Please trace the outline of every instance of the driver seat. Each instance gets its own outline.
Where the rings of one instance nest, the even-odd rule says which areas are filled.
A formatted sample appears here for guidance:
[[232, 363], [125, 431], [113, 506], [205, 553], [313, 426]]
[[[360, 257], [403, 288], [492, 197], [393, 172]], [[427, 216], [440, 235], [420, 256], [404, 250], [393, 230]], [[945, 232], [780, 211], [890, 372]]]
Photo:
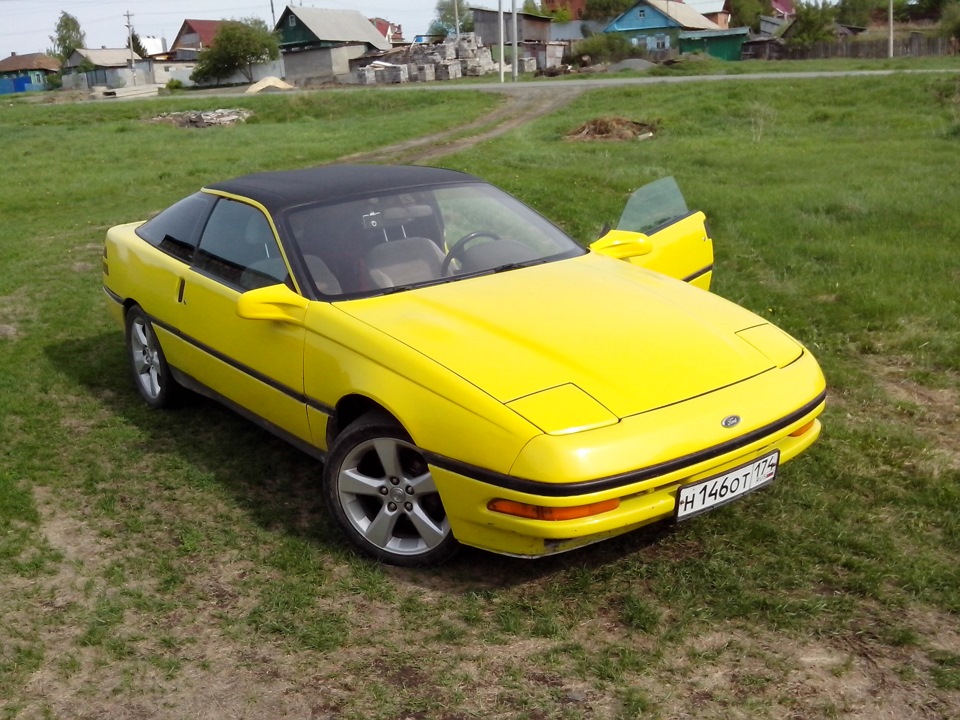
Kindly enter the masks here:
[[436, 244], [428, 238], [414, 236], [386, 242], [376, 245], [367, 252], [365, 259], [365, 266], [371, 282], [376, 288], [387, 288], [436, 280], [441, 277], [441, 270], [444, 254]]

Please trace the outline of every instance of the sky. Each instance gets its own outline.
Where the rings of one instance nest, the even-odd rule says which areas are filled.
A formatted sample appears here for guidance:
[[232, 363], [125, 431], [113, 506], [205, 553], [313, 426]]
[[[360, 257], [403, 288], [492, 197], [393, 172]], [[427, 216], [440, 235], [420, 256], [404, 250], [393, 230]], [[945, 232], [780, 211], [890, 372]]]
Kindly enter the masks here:
[[[215, 20], [236, 18], [259, 17], [272, 27], [271, 0], [0, 0], [0, 60], [14, 53], [20, 55], [45, 51], [53, 46], [50, 36], [54, 35], [61, 12], [66, 12], [77, 18], [89, 48], [120, 48], [126, 46], [127, 30], [125, 13], [130, 12], [133, 29], [141, 36], [165, 37], [169, 47], [185, 19], [202, 19]], [[397, 3], [386, 0], [320, 0], [316, 2], [296, 0], [294, 6], [356, 10], [368, 17], [381, 17], [402, 26], [405, 39], [412, 40], [415, 35], [425, 33], [435, 14], [436, 0], [403, 0]], [[274, 13], [278, 19], [287, 3], [283, 0], [273, 0]]]

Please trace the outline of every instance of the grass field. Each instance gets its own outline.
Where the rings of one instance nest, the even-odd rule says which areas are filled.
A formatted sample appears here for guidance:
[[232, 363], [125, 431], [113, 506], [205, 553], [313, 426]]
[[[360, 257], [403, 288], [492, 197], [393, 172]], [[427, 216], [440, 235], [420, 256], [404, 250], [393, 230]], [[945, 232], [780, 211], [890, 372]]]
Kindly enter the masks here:
[[[313, 165], [468, 121], [497, 105], [496, 95], [361, 91], [229, 100], [194, 97], [124, 103], [49, 105], [10, 101], [0, 104], [0, 130], [8, 169], [0, 202], [0, 718], [188, 717], [423, 718], [946, 718], [960, 716], [960, 369], [960, 73], [604, 89], [585, 93], [566, 109], [438, 163], [480, 174], [520, 196], [585, 243], [618, 214], [629, 191], [649, 180], [674, 174], [691, 204], [709, 216], [717, 249], [716, 291], [769, 318], [808, 344], [824, 366], [831, 390], [823, 438], [807, 455], [784, 468], [775, 487], [676, 528], [660, 527], [533, 563], [466, 550], [442, 569], [413, 571], [382, 567], [353, 555], [323, 513], [316, 488], [317, 464], [218, 406], [197, 398], [175, 412], [144, 410], [127, 377], [120, 332], [107, 321], [99, 278], [102, 236], [109, 225], [143, 217], [210, 181], [251, 171]], [[609, 114], [657, 124], [654, 139], [630, 143], [570, 142], [563, 135], [586, 120]], [[148, 122], [164, 110], [217, 107], [226, 102], [256, 111], [244, 126], [191, 131]]]

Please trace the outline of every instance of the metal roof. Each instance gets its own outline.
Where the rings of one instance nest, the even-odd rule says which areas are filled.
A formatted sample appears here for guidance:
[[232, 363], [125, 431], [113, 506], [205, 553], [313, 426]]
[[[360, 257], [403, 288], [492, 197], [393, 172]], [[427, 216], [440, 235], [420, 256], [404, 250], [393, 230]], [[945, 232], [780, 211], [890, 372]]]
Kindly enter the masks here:
[[456, 171], [422, 166], [330, 165], [297, 170], [256, 173], [208, 185], [206, 189], [227, 192], [259, 202], [272, 213], [294, 206], [317, 202], [330, 203], [386, 191], [469, 182], [484, 182], [473, 176]]
[[[127, 66], [131, 57], [131, 50], [127, 48], [109, 49], [99, 49], [77, 48], [65, 64], [66, 67], [75, 67], [80, 65], [84, 58], [97, 67], [120, 67]], [[132, 56], [134, 60], [143, 59], [133, 51]]]
[[[297, 17], [320, 41], [337, 42], [365, 42], [381, 50], [388, 50], [393, 46], [363, 14], [356, 10], [323, 9], [287, 6], [287, 11]], [[286, 16], [285, 12], [278, 23], [278, 31]]]
[[725, 12], [730, 12], [728, 5], [728, 0], [685, 0], [686, 4], [694, 9], [699, 13], [704, 15]]
[[704, 17], [701, 13], [686, 3], [668, 0], [644, 0], [645, 3], [661, 12], [666, 16], [674, 20], [685, 29], [714, 30], [721, 29], [720, 26]]
[[171, 51], [182, 47], [197, 48], [195, 45], [182, 45], [182, 37], [189, 35], [196, 35], [199, 41], [199, 48], [209, 48], [213, 46], [215, 38], [222, 21], [215, 20], [185, 19], [171, 47]]
[[30, 70], [43, 70], [56, 72], [60, 70], [60, 61], [44, 53], [28, 53], [30, 54], [19, 55], [11, 54], [11, 56], [0, 61], [0, 73], [12, 72]]

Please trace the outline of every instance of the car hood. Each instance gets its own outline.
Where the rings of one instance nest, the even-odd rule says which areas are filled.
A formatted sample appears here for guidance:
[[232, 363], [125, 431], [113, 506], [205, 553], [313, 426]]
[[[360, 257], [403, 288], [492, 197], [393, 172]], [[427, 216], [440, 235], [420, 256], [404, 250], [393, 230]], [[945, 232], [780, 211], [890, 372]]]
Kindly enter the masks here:
[[766, 322], [753, 314], [714, 295], [640, 268], [592, 253], [577, 258], [338, 304], [341, 310], [424, 354], [506, 404], [549, 388], [575, 385], [620, 419], [711, 392], [775, 367], [768, 357], [736, 335], [737, 331]]

